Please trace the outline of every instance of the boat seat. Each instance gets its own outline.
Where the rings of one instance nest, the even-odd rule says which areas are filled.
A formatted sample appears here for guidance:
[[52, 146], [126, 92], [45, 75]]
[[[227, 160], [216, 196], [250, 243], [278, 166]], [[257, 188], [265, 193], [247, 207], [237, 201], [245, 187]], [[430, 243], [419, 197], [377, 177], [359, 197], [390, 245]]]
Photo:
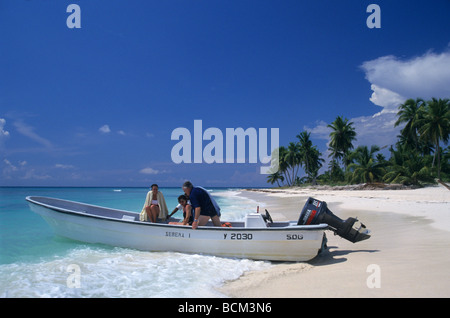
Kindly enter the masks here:
[[266, 223], [264, 220], [262, 215], [258, 213], [251, 213], [247, 215], [246, 215], [244, 220], [246, 229], [247, 228], [258, 228], [263, 227], [263, 228], [267, 227]]
[[123, 215], [122, 218], [122, 220], [131, 221], [136, 221], [136, 217], [134, 216], [127, 215]]

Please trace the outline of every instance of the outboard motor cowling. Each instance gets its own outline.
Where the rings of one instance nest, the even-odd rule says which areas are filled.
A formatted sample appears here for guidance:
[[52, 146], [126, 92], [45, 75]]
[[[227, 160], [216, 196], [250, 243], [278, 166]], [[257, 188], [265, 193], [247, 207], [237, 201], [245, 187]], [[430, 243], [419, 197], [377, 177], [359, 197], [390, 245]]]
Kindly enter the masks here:
[[332, 213], [328, 208], [326, 202], [309, 197], [303, 208], [298, 221], [297, 225], [308, 225], [325, 223], [329, 225], [330, 229], [336, 234], [354, 243], [370, 238], [369, 231], [364, 224], [363, 224], [356, 219], [351, 217], [344, 221]]

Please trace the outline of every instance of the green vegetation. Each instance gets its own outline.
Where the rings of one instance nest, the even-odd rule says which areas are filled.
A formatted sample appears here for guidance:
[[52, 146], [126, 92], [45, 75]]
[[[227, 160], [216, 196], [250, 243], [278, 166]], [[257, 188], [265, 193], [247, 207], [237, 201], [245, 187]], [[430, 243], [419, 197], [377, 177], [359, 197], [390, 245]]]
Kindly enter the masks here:
[[[331, 128], [329, 147], [331, 161], [328, 166], [328, 170], [319, 176], [319, 171], [325, 161], [315, 145], [310, 141], [310, 133], [303, 131], [295, 137], [299, 140], [291, 143], [286, 147], [279, 147], [279, 171], [268, 176], [267, 181], [272, 184], [291, 186], [305, 184], [330, 184], [335, 185], [365, 183], [396, 183], [420, 186], [426, 183], [432, 183], [437, 179], [446, 182], [450, 181], [450, 147], [443, 148], [442, 145], [447, 145], [450, 138], [450, 100], [433, 98], [428, 101], [419, 99], [409, 99], [399, 106], [398, 118], [394, 126], [405, 125], [401, 131], [396, 144], [390, 146], [390, 158], [386, 159], [380, 152], [380, 147], [376, 145], [366, 146], [360, 146], [355, 149], [353, 144], [357, 136], [353, 123], [339, 116], [327, 127]], [[305, 177], [300, 178], [298, 173], [303, 169]]]

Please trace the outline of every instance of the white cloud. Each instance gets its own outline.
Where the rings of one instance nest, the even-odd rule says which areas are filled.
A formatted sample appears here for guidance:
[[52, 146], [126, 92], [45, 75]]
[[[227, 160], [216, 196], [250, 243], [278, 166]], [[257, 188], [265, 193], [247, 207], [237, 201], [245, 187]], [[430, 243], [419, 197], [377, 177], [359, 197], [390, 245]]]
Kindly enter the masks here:
[[74, 167], [73, 165], [61, 164], [55, 164], [55, 168], [64, 169], [73, 169]]
[[376, 115], [383, 113], [393, 112], [397, 113], [399, 105], [403, 103], [406, 99], [406, 98], [388, 89], [380, 87], [372, 83], [371, 88], [373, 92], [369, 100], [376, 105], [383, 107], [383, 110]]
[[4, 142], [9, 136], [10, 135], [9, 132], [4, 129], [6, 122], [6, 120], [2, 118], [0, 118], [0, 151], [4, 150], [3, 149]]
[[48, 140], [40, 136], [34, 131], [34, 127], [31, 126], [25, 123], [21, 120], [16, 120], [13, 124], [19, 133], [39, 143], [47, 148], [51, 148], [53, 147], [52, 143]]
[[26, 171], [25, 174], [21, 179], [28, 180], [45, 180], [53, 178], [50, 175], [46, 174], [42, 174], [36, 173], [35, 169], [30, 169]]
[[381, 147], [385, 146], [389, 146], [395, 143], [401, 127], [393, 127], [397, 119], [396, 112], [382, 112], [371, 116], [364, 116], [353, 118], [351, 120], [357, 134], [357, 139], [354, 143], [355, 148], [360, 145], [365, 145], [369, 146], [373, 145], [377, 145]]
[[371, 87], [374, 93], [370, 99], [374, 104], [391, 110], [403, 102], [408, 98], [417, 98], [430, 99], [431, 97], [442, 98], [446, 98], [450, 97], [450, 50], [439, 54], [429, 51], [421, 56], [408, 59], [401, 59], [391, 55], [364, 62], [360, 67], [364, 70], [366, 79], [372, 84]]
[[104, 125], [99, 128], [99, 132], [106, 134], [110, 133], [111, 131], [110, 127], [108, 127], [110, 126], [106, 124]]
[[[8, 159], [4, 159], [3, 162], [5, 163], [6, 167], [5, 169], [8, 171], [16, 171], [19, 169], [11, 163]], [[4, 172], [6, 172], [5, 170]]]
[[[108, 124], [106, 124], [102, 126], [97, 130], [102, 134], [108, 134], [113, 133], [113, 132]], [[125, 136], [129, 135], [129, 133], [127, 133], [123, 130], [119, 130], [114, 132], [118, 134], [118, 135]]]
[[42, 180], [51, 179], [50, 175], [43, 173], [36, 173], [35, 169], [27, 167], [27, 161], [24, 160], [19, 162], [16, 166], [7, 159], [2, 160], [4, 164], [3, 166], [2, 177], [6, 180], [15, 180], [19, 179], [24, 180]]
[[312, 128], [305, 126], [304, 129], [311, 133], [315, 138], [324, 139], [329, 139], [329, 135], [331, 131], [331, 128], [327, 127], [328, 124], [322, 120], [315, 122], [316, 126]]
[[0, 118], [0, 139], [4, 137], [8, 137], [9, 136], [9, 132], [5, 130], [4, 129], [6, 122], [6, 120], [2, 118]]
[[159, 173], [160, 173], [160, 171], [149, 167], [145, 168], [144, 168], [139, 171], [140, 173], [145, 174], [150, 174], [155, 175]]

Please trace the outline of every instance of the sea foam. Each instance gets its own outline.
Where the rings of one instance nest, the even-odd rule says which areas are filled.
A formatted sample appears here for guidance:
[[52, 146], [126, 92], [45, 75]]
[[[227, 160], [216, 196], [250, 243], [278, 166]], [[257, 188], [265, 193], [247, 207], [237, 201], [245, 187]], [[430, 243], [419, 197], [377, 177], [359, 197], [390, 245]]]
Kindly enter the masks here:
[[[193, 255], [180, 253], [164, 252], [153, 253], [121, 248], [111, 248], [84, 246], [73, 250], [63, 257], [56, 257], [51, 260], [25, 264], [8, 264], [0, 266], [0, 275], [3, 279], [0, 283], [0, 297], [7, 297], [155, 297], [226, 297], [215, 289], [226, 281], [236, 279], [246, 271], [266, 269], [272, 265], [268, 262], [256, 261], [244, 259], [231, 259], [197, 254]], [[72, 287], [69, 280], [73, 273], [70, 269], [75, 265], [79, 267], [79, 288]]]

